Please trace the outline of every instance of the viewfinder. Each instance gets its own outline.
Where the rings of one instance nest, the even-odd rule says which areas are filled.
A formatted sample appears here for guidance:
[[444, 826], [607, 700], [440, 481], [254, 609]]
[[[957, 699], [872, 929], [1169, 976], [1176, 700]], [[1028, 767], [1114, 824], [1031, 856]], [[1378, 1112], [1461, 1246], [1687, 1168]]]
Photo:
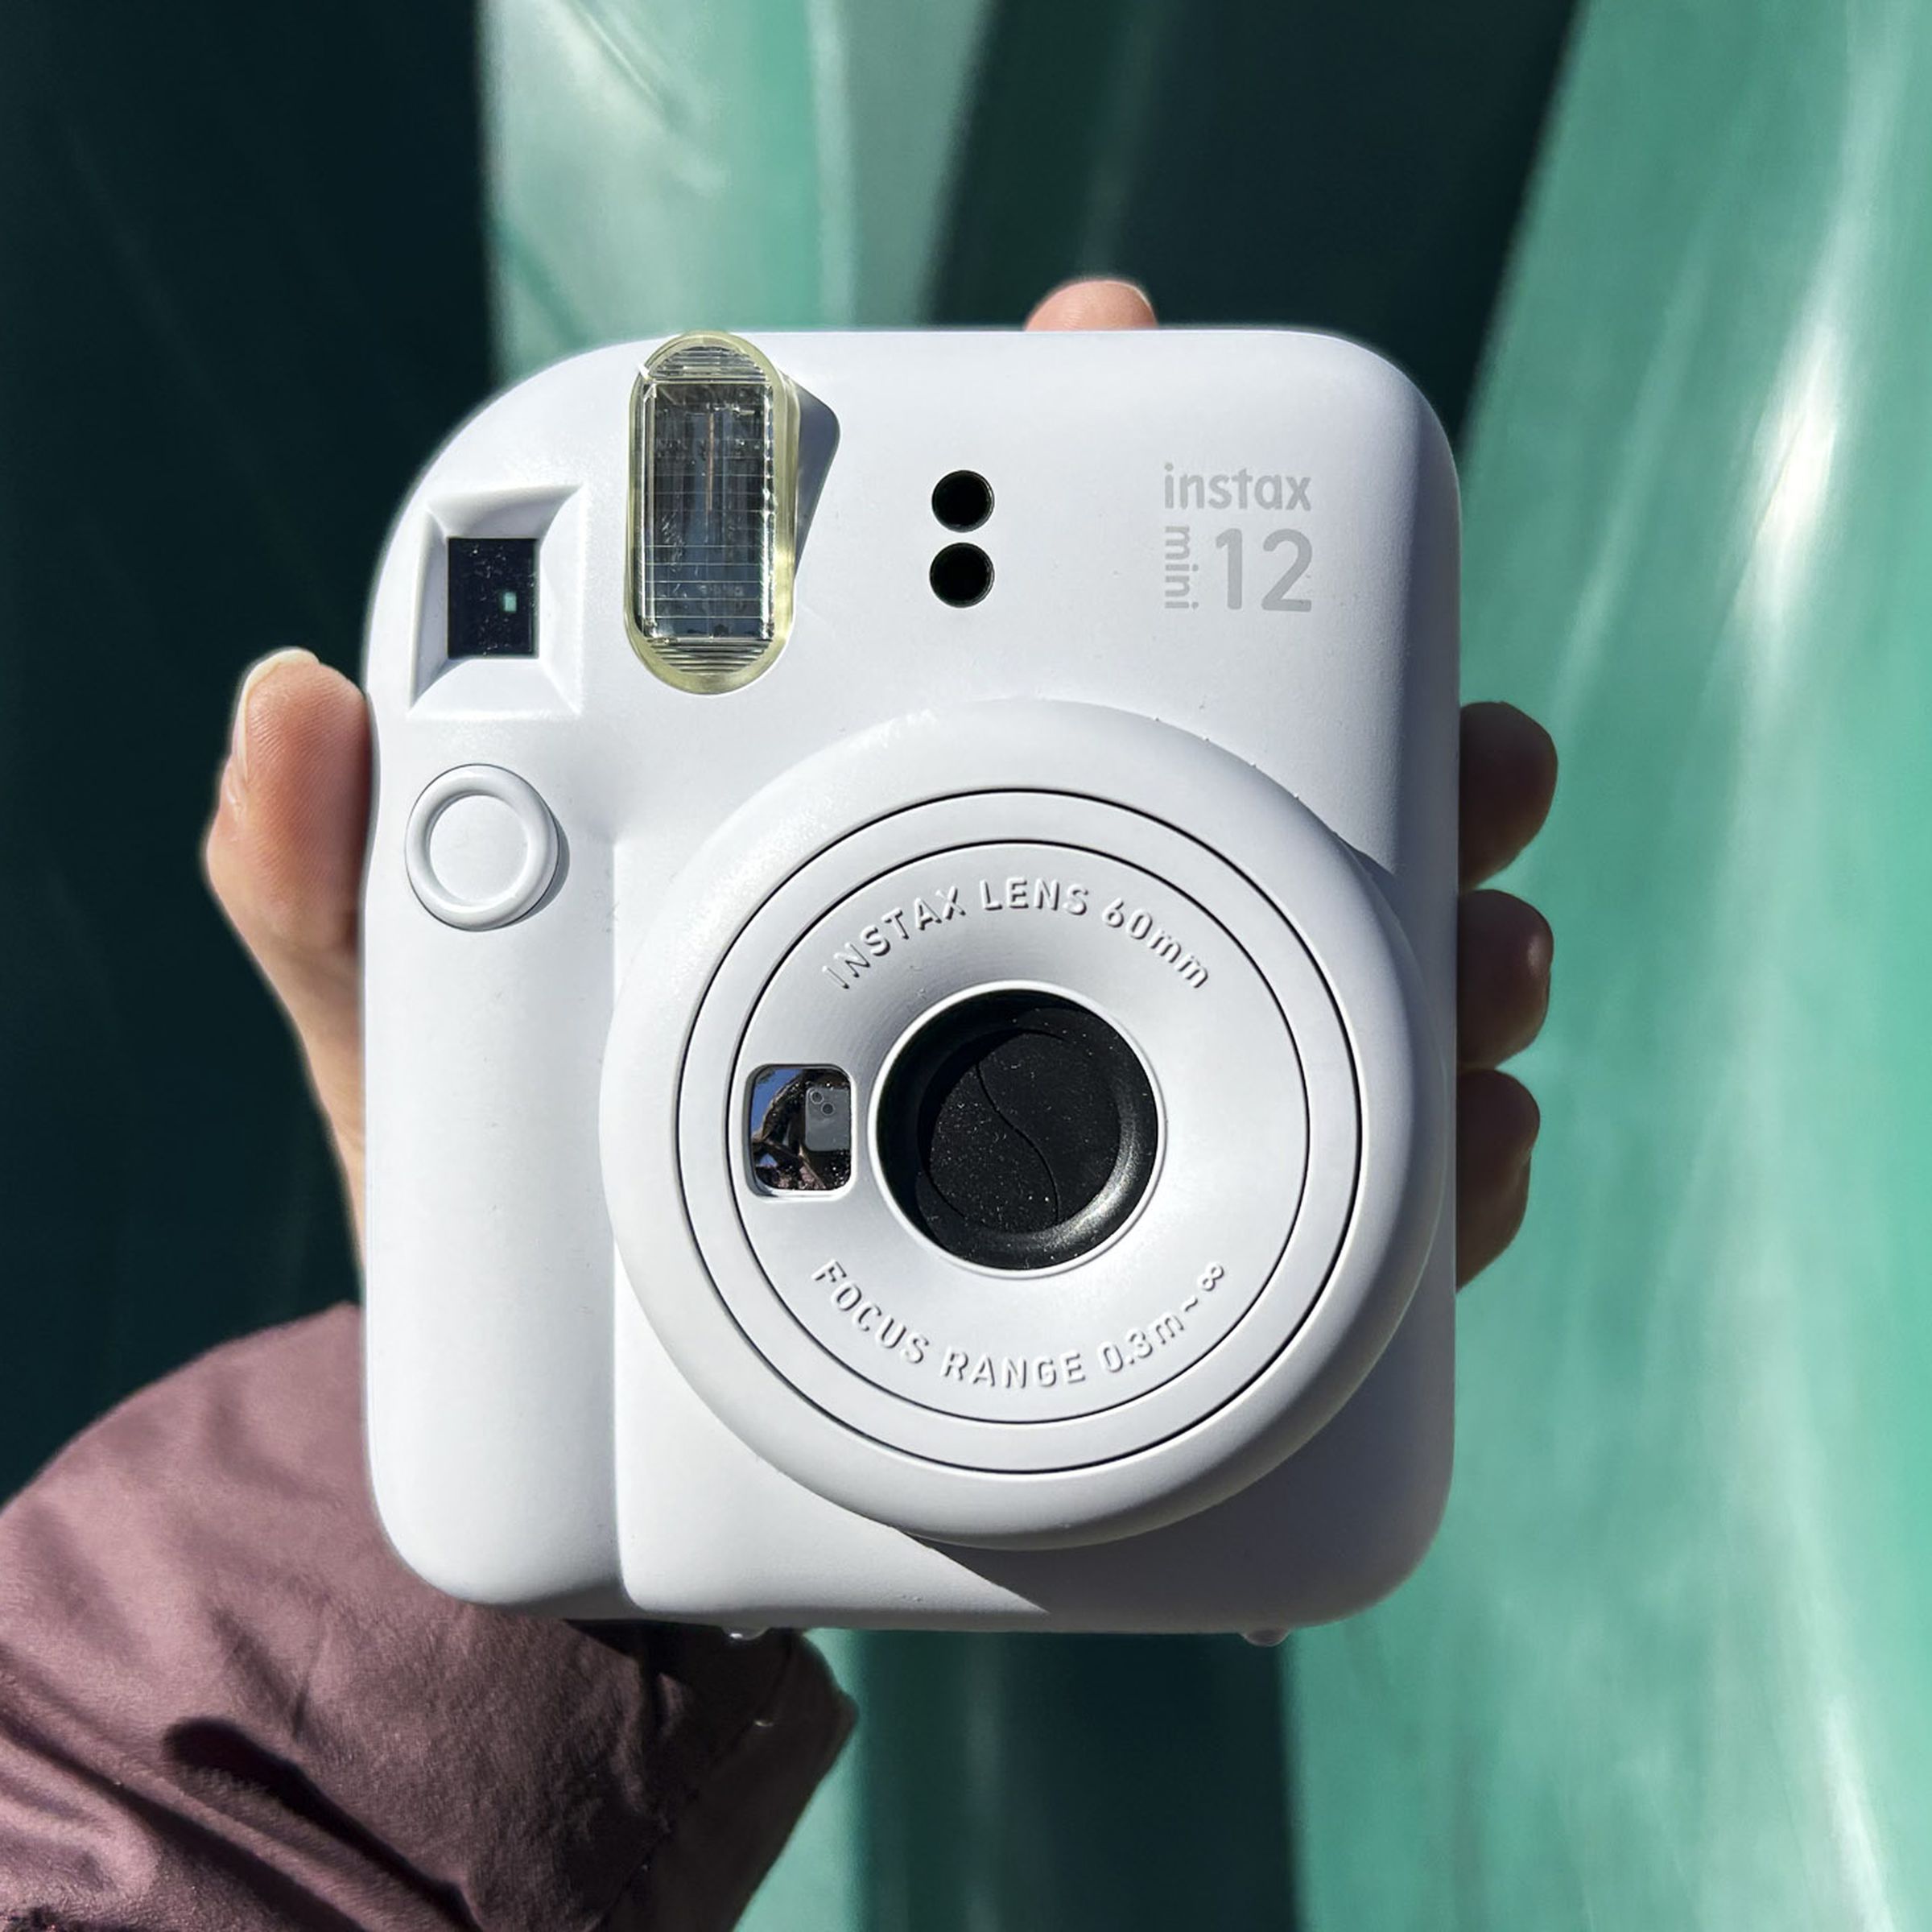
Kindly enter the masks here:
[[536, 654], [537, 539], [529, 538], [484, 539], [452, 537], [448, 539], [448, 656], [452, 659], [479, 657], [529, 657]]

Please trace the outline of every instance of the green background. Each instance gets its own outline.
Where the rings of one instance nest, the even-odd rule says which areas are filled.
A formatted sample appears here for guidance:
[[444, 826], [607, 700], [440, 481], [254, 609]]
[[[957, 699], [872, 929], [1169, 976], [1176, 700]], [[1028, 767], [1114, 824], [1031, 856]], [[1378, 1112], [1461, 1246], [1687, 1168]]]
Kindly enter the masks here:
[[834, 1636], [864, 1726], [752, 1913], [757, 1930], [1298, 1926], [1327, 1932], [1900, 1929], [1931, 1922], [1929, 1366], [1926, 955], [1932, 391], [1922, 371], [1932, 267], [1932, 24], [1905, 0], [1601, 0], [1574, 22], [1567, 5], [954, 0], [508, 0], [345, 4], [316, 23], [236, 1], [115, 15], [18, 0], [0, 93], [0, 1302], [4, 1488], [117, 1396], [217, 1340], [354, 1291], [331, 1172], [280, 1026], [200, 893], [194, 854], [240, 667], [287, 642], [353, 667], [365, 578], [394, 501], [446, 428], [497, 381], [590, 341], [684, 326], [1009, 320], [1070, 272], [1133, 274], [1170, 320], [1301, 321], [1361, 335], [1413, 371], [1459, 441], [1467, 488], [1466, 683], [1546, 719], [1566, 766], [1557, 815], [1520, 877], [1558, 931], [1556, 1009], [1526, 1067], [1546, 1113], [1529, 1225], [1461, 1311], [1458, 1483], [1437, 1551], [1388, 1606], [1269, 1655], [1224, 1641]]

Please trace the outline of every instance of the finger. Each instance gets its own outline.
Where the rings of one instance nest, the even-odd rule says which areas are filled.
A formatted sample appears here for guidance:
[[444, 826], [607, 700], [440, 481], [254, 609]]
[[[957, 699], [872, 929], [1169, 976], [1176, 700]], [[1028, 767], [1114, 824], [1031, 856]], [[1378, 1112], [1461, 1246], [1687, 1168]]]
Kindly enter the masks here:
[[1112, 330], [1154, 327], [1157, 319], [1146, 293], [1133, 283], [1121, 279], [1096, 278], [1071, 281], [1055, 289], [1037, 305], [1027, 320], [1026, 328], [1038, 330]]
[[1535, 836], [1548, 815], [1557, 779], [1557, 753], [1550, 734], [1528, 715], [1505, 703], [1477, 703], [1466, 706], [1462, 713], [1460, 811], [1461, 873], [1464, 888], [1482, 882], [1513, 861]]
[[369, 740], [365, 701], [355, 685], [305, 652], [279, 652], [250, 669], [237, 699], [231, 748], [204, 849], [204, 869], [217, 898], [293, 1024], [317, 1099], [334, 1137], [359, 1232], [361, 1220], [363, 1116], [357, 973], [357, 902], [368, 805]]
[[1492, 1068], [1529, 1046], [1542, 1028], [1548, 1008], [1554, 939], [1549, 924], [1534, 907], [1509, 894], [1492, 890], [1465, 893], [1459, 902], [1458, 939], [1458, 1060], [1463, 1068]]
[[1457, 1092], [1457, 1281], [1459, 1287], [1496, 1259], [1516, 1236], [1527, 1206], [1531, 1154], [1540, 1125], [1540, 1112], [1527, 1088], [1507, 1074], [1480, 1070], [1460, 1076]]

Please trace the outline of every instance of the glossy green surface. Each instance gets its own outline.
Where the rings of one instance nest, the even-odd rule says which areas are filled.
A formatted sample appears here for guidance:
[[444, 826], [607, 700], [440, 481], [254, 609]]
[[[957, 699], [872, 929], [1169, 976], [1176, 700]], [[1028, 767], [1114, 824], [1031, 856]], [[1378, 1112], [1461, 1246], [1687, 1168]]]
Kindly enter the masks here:
[[1538, 711], [1561, 741], [1564, 778], [1549, 836], [1510, 883], [1547, 907], [1558, 931], [1554, 1018], [1526, 1067], [1545, 1108], [1534, 1207], [1522, 1241], [1462, 1310], [1459, 1462], [1447, 1530], [1420, 1578], [1381, 1612], [1306, 1642], [1296, 1670], [1309, 1923], [1322, 1931], [1894, 1932], [1932, 1924], [1932, 1033], [1924, 996], [1932, 788], [1932, 391], [1925, 358], [1932, 291], [1932, 14], [1896, 2], [1702, 7], [1628, 0], [1594, 8], [1558, 111], [1466, 465], [1468, 684]]
[[506, 375], [523, 372], [591, 343], [698, 327], [843, 326], [902, 320], [925, 306], [933, 236], [942, 224], [989, 0], [908, 6], [894, 0], [770, 0], [695, 6], [687, 0], [501, 0], [481, 10], [493, 282], [499, 362]]

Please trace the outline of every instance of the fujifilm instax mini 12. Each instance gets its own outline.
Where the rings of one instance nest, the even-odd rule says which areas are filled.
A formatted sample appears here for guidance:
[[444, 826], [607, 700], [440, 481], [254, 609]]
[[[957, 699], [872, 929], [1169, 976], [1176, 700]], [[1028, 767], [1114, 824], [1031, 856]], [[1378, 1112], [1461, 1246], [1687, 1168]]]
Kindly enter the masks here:
[[467, 1600], [577, 1616], [652, 1616], [721, 1623], [1275, 1633], [1366, 1605], [1419, 1561], [1442, 1512], [1451, 1463], [1458, 526], [1454, 466], [1431, 412], [1402, 375], [1359, 346], [1309, 332], [696, 334], [597, 349], [535, 374], [487, 404], [436, 456], [396, 519], [374, 591], [366, 654], [378, 774], [365, 899], [368, 1414], [374, 1488], [388, 1536], [424, 1579]]

